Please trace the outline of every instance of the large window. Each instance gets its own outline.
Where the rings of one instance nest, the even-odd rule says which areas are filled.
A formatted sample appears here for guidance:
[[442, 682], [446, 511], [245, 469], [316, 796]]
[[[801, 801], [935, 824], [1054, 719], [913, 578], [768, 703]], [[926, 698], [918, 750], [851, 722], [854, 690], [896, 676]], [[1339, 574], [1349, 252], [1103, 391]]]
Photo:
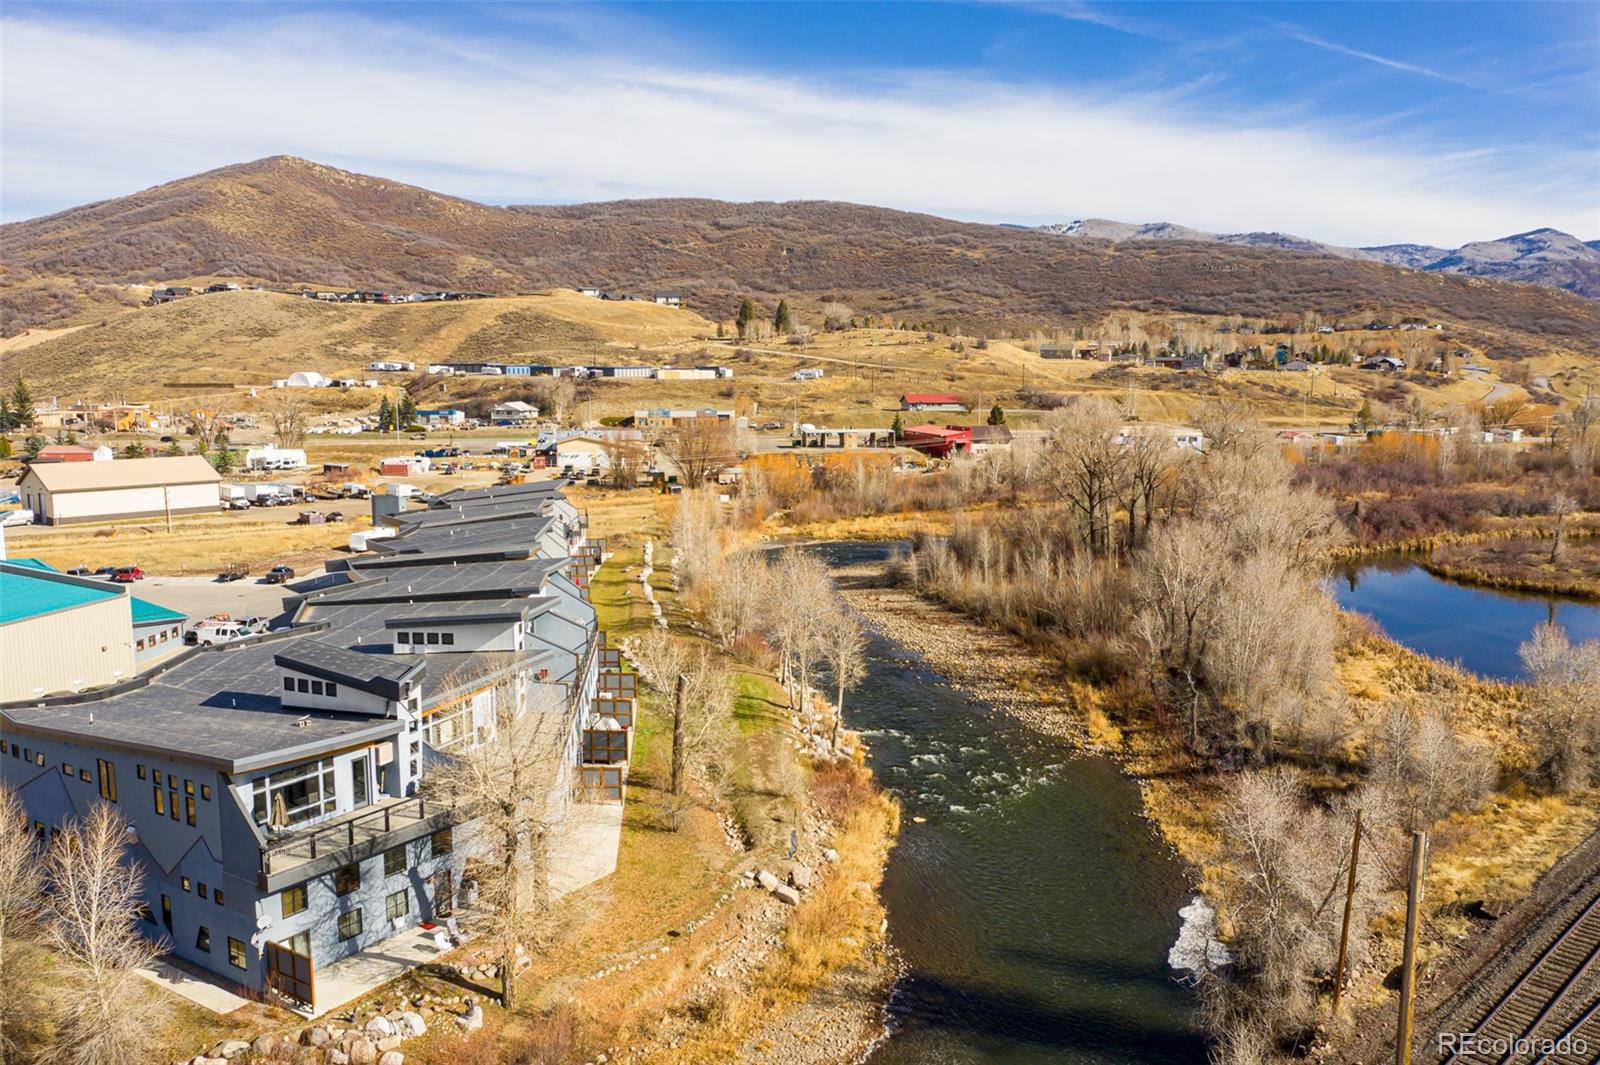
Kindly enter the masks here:
[[343, 896], [351, 893], [359, 889], [361, 880], [359, 864], [353, 863], [336, 870], [334, 877], [334, 884], [336, 895]]
[[424, 723], [424, 739], [428, 745], [438, 751], [449, 750], [472, 735], [475, 701], [469, 699], [429, 716]]
[[387, 918], [391, 923], [406, 916], [409, 912], [409, 890], [402, 890], [391, 894], [386, 897], [386, 912]]
[[228, 947], [228, 956], [230, 964], [242, 970], [247, 968], [247, 953], [245, 943], [233, 937], [228, 937], [227, 943]]
[[359, 908], [340, 915], [337, 922], [338, 936], [342, 942], [359, 936], [363, 929], [362, 912]]
[[115, 764], [101, 758], [97, 760], [97, 767], [100, 797], [110, 802], [117, 802], [117, 789], [115, 769]]
[[298, 885], [284, 890], [281, 895], [282, 918], [286, 918], [304, 911], [307, 907], [307, 891], [305, 885]]
[[283, 769], [253, 783], [253, 817], [258, 826], [289, 827], [310, 822], [335, 813], [337, 808], [334, 780], [334, 763], [331, 758]]
[[405, 873], [407, 868], [407, 846], [403, 844], [386, 850], [384, 857], [384, 871], [385, 877], [391, 877]]
[[433, 833], [431, 839], [431, 855], [436, 858], [450, 854], [453, 848], [452, 828], [446, 827]]

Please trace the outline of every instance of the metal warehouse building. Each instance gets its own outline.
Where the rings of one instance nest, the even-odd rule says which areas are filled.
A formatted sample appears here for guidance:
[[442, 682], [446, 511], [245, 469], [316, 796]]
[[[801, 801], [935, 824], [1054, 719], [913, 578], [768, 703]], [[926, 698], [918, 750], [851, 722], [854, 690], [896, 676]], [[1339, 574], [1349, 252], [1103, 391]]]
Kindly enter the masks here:
[[59, 463], [31, 465], [19, 481], [23, 507], [33, 510], [39, 523], [58, 524], [217, 511], [220, 506], [220, 474], [203, 458], [195, 456], [113, 460], [108, 462]]
[[0, 703], [62, 693], [63, 685], [76, 689], [107, 685], [131, 677], [136, 669], [131, 630], [130, 597], [124, 589], [104, 581], [73, 577], [26, 562], [0, 562], [0, 681]]

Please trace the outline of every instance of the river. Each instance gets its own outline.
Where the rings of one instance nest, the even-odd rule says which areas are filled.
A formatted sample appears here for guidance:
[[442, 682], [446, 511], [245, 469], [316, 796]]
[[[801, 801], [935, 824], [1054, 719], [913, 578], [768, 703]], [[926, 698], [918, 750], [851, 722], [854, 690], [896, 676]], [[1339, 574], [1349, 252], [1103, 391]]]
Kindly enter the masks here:
[[1600, 638], [1600, 604], [1561, 596], [1539, 596], [1484, 588], [1435, 576], [1416, 564], [1414, 559], [1399, 555], [1359, 561], [1339, 567], [1330, 583], [1341, 607], [1371, 616], [1387, 635], [1408, 647], [1438, 659], [1455, 662], [1467, 670], [1491, 679], [1518, 680], [1524, 675], [1517, 648], [1540, 622], [1554, 621], [1563, 626], [1572, 642]]
[[[1207, 1048], [1193, 1025], [1193, 1000], [1166, 961], [1191, 894], [1180, 865], [1141, 816], [1137, 786], [1106, 758], [1074, 756], [1059, 743], [953, 690], [906, 649], [874, 634], [867, 677], [846, 701], [845, 721], [865, 737], [872, 769], [903, 806], [902, 832], [886, 870], [884, 887], [891, 937], [908, 968], [890, 997], [890, 1035], [871, 1056], [869, 1065], [1149, 1065], [1203, 1065]], [[883, 556], [884, 545], [838, 545], [817, 549], [835, 562]]]

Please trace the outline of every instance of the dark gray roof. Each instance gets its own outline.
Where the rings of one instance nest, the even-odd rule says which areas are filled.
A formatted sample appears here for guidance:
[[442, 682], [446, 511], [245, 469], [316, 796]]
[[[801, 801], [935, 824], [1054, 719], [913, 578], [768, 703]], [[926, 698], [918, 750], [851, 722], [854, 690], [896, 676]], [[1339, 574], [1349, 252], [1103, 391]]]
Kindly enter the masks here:
[[361, 572], [390, 568], [457, 563], [507, 561], [529, 558], [537, 550], [534, 544], [511, 545], [488, 543], [481, 546], [462, 546], [415, 552], [400, 552], [351, 560], [350, 567]]
[[522, 499], [530, 497], [549, 497], [557, 494], [569, 484], [569, 480], [559, 478], [546, 481], [526, 482], [522, 484], [466, 489], [455, 489], [437, 496], [431, 506], [435, 508], [446, 508], [458, 505]]
[[306, 596], [306, 606], [349, 603], [418, 602], [465, 598], [494, 598], [541, 594], [548, 578], [569, 566], [571, 559], [522, 558], [506, 561], [476, 562], [460, 565], [423, 564], [374, 568], [364, 567], [356, 573], [357, 580]]
[[558, 525], [555, 517], [534, 517], [480, 523], [421, 528], [394, 537], [369, 541], [369, 547], [383, 556], [429, 552], [460, 551], [480, 551], [530, 546]]
[[519, 620], [544, 613], [555, 607], [560, 599], [556, 596], [541, 596], [530, 598], [488, 599], [429, 604], [426, 611], [393, 613], [386, 616], [383, 627], [390, 630], [422, 624], [462, 623], [480, 621]]
[[319, 639], [303, 639], [295, 641], [273, 657], [276, 665], [347, 685], [392, 700], [403, 699], [410, 684], [419, 680], [426, 664], [412, 656], [393, 657], [383, 654], [351, 650]]

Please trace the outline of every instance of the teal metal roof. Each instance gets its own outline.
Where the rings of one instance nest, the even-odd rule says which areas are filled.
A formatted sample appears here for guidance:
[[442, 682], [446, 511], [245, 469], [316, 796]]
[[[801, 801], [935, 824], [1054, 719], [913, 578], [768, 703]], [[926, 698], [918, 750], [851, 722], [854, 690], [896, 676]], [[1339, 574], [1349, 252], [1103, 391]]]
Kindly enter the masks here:
[[187, 617], [183, 613], [166, 608], [135, 596], [130, 596], [132, 623], [136, 625], [155, 623], [165, 621], [183, 621]]
[[79, 606], [108, 598], [115, 598], [122, 594], [120, 589], [110, 587], [98, 588], [71, 580], [60, 580], [42, 576], [36, 577], [0, 568], [0, 625]]
[[36, 558], [17, 558], [5, 560], [11, 564], [49, 572], [59, 572], [53, 567]]

